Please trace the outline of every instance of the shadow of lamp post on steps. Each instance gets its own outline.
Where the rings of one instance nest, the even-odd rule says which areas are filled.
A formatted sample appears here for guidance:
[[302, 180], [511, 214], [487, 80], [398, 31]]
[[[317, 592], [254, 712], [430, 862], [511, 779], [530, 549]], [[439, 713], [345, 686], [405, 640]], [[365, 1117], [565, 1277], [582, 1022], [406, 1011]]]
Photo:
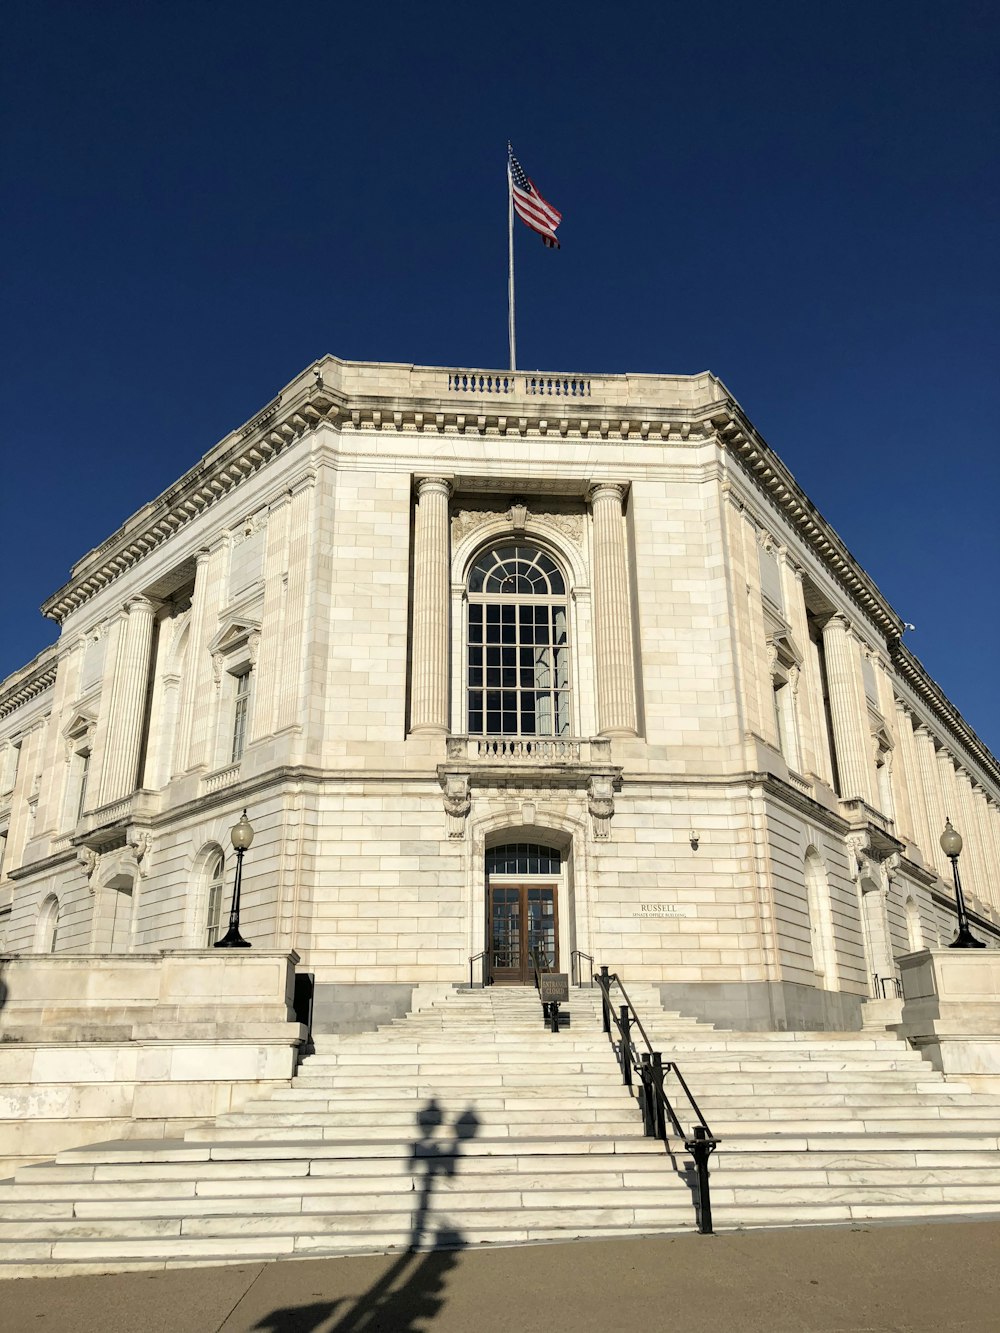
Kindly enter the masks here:
[[230, 835], [237, 859], [233, 894], [228, 931], [223, 938], [215, 942], [214, 948], [252, 948], [251, 943], [242, 938], [239, 928], [240, 922], [240, 905], [243, 857], [246, 851], [252, 845], [255, 833], [244, 808], [241, 818], [233, 827]]
[[444, 1113], [436, 1098], [431, 1098], [417, 1113], [418, 1138], [411, 1145], [410, 1160], [414, 1176], [422, 1175], [419, 1200], [413, 1212], [407, 1249], [359, 1296], [273, 1310], [253, 1327], [261, 1333], [389, 1333], [421, 1333], [444, 1305], [443, 1291], [447, 1274], [459, 1262], [454, 1252], [467, 1244], [460, 1231], [447, 1225], [428, 1226], [432, 1197], [437, 1179], [456, 1175], [461, 1143], [476, 1136], [480, 1126], [479, 1118], [470, 1107], [455, 1120], [450, 1138], [437, 1138], [437, 1130], [444, 1122]]

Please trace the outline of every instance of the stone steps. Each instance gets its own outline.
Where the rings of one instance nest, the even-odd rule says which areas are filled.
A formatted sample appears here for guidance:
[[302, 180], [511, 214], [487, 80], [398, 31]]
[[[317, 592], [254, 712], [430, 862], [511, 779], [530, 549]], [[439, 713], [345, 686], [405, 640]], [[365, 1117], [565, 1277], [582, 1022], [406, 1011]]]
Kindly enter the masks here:
[[[571, 992], [569, 1026], [556, 1035], [544, 1031], [536, 992], [497, 987], [436, 998], [421, 1011], [372, 1033], [317, 1038], [317, 1052], [304, 1063], [292, 1085], [173, 1141], [125, 1142], [70, 1150], [0, 1186], [0, 1276], [104, 1271], [462, 1244], [506, 1244], [689, 1231], [696, 1225], [687, 1171], [687, 1152], [642, 1137], [638, 1108], [621, 1081], [602, 1023], [599, 991]], [[889, 1033], [734, 1033], [658, 1011], [658, 991], [629, 987], [655, 1048], [678, 1063], [722, 1144], [710, 1160], [717, 1227], [780, 1226], [919, 1217], [1000, 1214], [1000, 1102], [946, 1081]]]

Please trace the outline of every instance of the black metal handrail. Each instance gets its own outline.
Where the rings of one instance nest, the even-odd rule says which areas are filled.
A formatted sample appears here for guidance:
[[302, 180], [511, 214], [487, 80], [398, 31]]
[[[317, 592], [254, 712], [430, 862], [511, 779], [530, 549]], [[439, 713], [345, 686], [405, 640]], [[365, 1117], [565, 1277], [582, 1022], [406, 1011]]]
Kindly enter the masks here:
[[492, 985], [492, 977], [489, 973], [488, 966], [489, 950], [484, 950], [477, 954], [469, 957], [469, 981], [470, 989], [475, 989], [474, 974], [474, 966], [476, 962], [481, 962], [481, 980], [480, 985], [482, 989], [488, 985]]
[[[711, 1234], [713, 1230], [709, 1182], [708, 1159], [719, 1143], [708, 1124], [676, 1062], [664, 1061], [661, 1053], [654, 1050], [644, 1026], [619, 977], [603, 965], [595, 977], [602, 994], [603, 1027], [616, 1054], [625, 1086], [632, 1090], [636, 1074], [640, 1085], [638, 1093], [646, 1136], [658, 1138], [669, 1146], [668, 1122], [674, 1135], [680, 1138], [694, 1159], [697, 1176], [697, 1195], [696, 1208], [699, 1233]], [[664, 1078], [671, 1073], [678, 1082], [693, 1116], [692, 1132], [688, 1135], [665, 1090]], [[611, 997], [612, 987], [617, 987], [624, 1002], [616, 1010]], [[639, 1052], [632, 1035], [637, 1030], [646, 1049]], [[617, 1044], [612, 1029], [612, 1022], [619, 1033]]]
[[572, 983], [579, 988], [583, 988], [582, 973], [582, 961], [586, 960], [589, 964], [589, 984], [592, 989], [594, 982], [594, 960], [592, 956], [580, 950], [571, 950], [571, 963]]
[[899, 977], [894, 975], [890, 976], [881, 976], [873, 975], [875, 997], [884, 999], [895, 998], [902, 998], [902, 985]]

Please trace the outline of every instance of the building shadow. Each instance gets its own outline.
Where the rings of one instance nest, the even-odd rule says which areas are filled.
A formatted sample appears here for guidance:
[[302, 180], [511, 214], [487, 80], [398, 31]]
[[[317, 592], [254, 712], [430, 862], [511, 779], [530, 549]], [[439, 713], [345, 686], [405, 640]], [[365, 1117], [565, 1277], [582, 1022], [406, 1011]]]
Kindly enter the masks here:
[[407, 1246], [391, 1266], [361, 1296], [273, 1310], [253, 1327], [261, 1333], [420, 1333], [444, 1306], [446, 1277], [458, 1261], [455, 1253], [467, 1244], [459, 1229], [431, 1221], [432, 1204], [437, 1182], [455, 1176], [462, 1143], [476, 1136], [481, 1122], [470, 1107], [440, 1134], [446, 1116], [434, 1097], [416, 1113], [418, 1134], [411, 1147], [410, 1160], [418, 1200], [413, 1212]]

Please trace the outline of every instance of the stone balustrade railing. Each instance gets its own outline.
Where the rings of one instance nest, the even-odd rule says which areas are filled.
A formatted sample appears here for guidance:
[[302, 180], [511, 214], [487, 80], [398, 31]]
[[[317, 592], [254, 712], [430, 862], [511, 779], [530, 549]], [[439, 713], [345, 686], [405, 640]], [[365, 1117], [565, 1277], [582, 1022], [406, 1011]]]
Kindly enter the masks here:
[[610, 762], [610, 741], [606, 738], [476, 736], [452, 736], [447, 739], [447, 755], [449, 760], [511, 764], [540, 765]]
[[137, 789], [128, 795], [105, 804], [95, 809], [85, 812], [80, 822], [84, 834], [114, 826], [119, 826], [137, 819], [147, 818], [155, 813], [159, 806], [160, 800], [159, 793], [143, 789]]
[[236, 763], [209, 775], [204, 780], [203, 788], [206, 794], [213, 793], [233, 785], [238, 781], [241, 767], [240, 763]]
[[590, 378], [571, 376], [545, 375], [520, 375], [513, 373], [456, 370], [448, 372], [447, 380], [448, 391], [481, 395], [502, 395], [521, 394], [529, 396], [545, 396], [582, 399], [592, 397], [592, 383]]

